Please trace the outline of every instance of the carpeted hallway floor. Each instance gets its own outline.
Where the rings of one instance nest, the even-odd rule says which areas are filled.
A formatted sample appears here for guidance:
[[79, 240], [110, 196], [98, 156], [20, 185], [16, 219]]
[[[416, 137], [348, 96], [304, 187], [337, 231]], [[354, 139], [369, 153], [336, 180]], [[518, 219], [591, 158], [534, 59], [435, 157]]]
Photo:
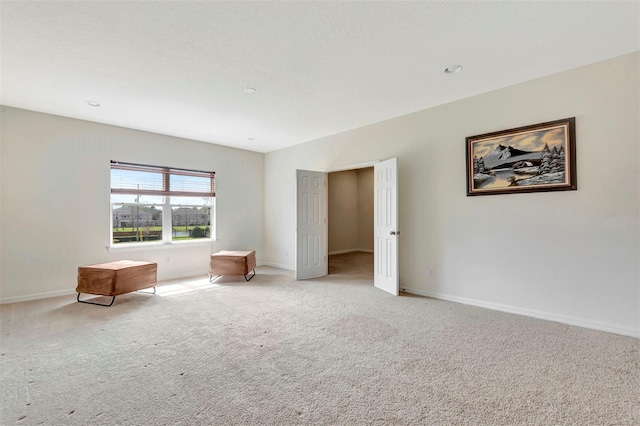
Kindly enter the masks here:
[[359, 252], [352, 252], [329, 256], [329, 275], [333, 278], [342, 277], [348, 279], [358, 278], [370, 280], [370, 284], [373, 285], [374, 263], [373, 253]]
[[209, 425], [367, 424], [472, 425], [640, 425], [640, 341], [636, 339], [421, 297], [394, 297], [374, 288], [366, 274], [342, 272], [338, 263], [331, 276], [297, 283], [289, 271], [259, 266], [256, 277], [247, 283], [240, 277], [223, 277], [211, 285], [205, 277], [163, 283], [155, 296], [137, 293], [118, 297], [111, 309], [75, 303], [73, 296], [0, 306], [1, 322], [1, 424], [38, 425]]

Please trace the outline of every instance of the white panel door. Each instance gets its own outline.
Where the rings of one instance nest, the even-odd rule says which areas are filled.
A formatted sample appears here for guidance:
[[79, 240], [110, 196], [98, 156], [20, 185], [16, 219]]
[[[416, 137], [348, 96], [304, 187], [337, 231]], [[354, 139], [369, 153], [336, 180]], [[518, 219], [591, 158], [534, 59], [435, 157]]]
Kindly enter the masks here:
[[397, 158], [393, 158], [374, 165], [375, 180], [374, 185], [374, 286], [395, 295], [399, 295], [398, 250], [398, 206], [397, 199], [398, 193]]
[[297, 206], [296, 221], [296, 280], [321, 277], [328, 275], [327, 246], [328, 235], [327, 214], [327, 173], [320, 172], [296, 170], [297, 187], [296, 206]]

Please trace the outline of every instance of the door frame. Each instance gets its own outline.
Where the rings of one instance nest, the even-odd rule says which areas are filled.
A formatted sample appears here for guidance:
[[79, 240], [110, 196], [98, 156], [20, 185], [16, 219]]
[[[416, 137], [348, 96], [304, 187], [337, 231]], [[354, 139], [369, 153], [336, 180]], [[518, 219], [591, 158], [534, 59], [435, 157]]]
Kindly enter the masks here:
[[[294, 245], [294, 265], [295, 279], [299, 281], [297, 268], [298, 262], [298, 226], [297, 222], [298, 212], [297, 210], [298, 206], [297, 193], [298, 195], [298, 181], [297, 174], [299, 170], [303, 170], [321, 172], [327, 174], [327, 192], [328, 190], [328, 174], [330, 173], [349, 170], [355, 170], [364, 168], [373, 167], [383, 160], [371, 160], [369, 161], [333, 167], [325, 169], [316, 170], [310, 169], [304, 169], [296, 168], [295, 193], [296, 219], [296, 223], [294, 235], [295, 236]], [[326, 249], [324, 255], [326, 259], [327, 269], [327, 276], [328, 274], [328, 240], [326, 246]], [[327, 214], [325, 225], [325, 231], [328, 238], [328, 216]], [[375, 254], [375, 244], [374, 246], [374, 256]]]
[[374, 160], [370, 161], [364, 162], [334, 167], [322, 170], [323, 172], [327, 173], [331, 173], [350, 170], [355, 170], [365, 168], [372, 167], [376, 164], [380, 163], [383, 160]]
[[[328, 174], [337, 172], [355, 170], [373, 167], [377, 164], [383, 161], [378, 159], [379, 160], [374, 160], [347, 165], [333, 167], [333, 168], [325, 169], [322, 171]], [[327, 255], [326, 253], [327, 261], [327, 265], [329, 260], [328, 245], [328, 237], [327, 239]], [[327, 236], [328, 234], [329, 219], [327, 214]], [[374, 243], [373, 253], [375, 257], [375, 245]], [[328, 178], [327, 180], [327, 191], [328, 189]], [[375, 222], [374, 227], [375, 229]], [[374, 190], [375, 193], [375, 187]]]
[[[327, 174], [327, 192], [328, 190], [328, 173], [340, 172], [341, 171], [354, 170], [372, 167], [385, 160], [373, 160], [357, 163], [338, 166], [317, 170], [319, 172], [323, 172]], [[297, 241], [298, 237], [297, 232], [297, 227], [296, 225], [294, 252], [295, 253], [294, 266], [298, 264], [298, 258]], [[296, 176], [296, 210], [297, 208], [297, 204], [298, 180]], [[325, 254], [327, 261], [326, 260], [328, 266], [328, 241], [327, 241]], [[328, 237], [328, 224], [329, 220], [327, 215], [327, 219], [325, 225], [325, 229]], [[376, 249], [375, 244], [374, 245], [374, 257]], [[296, 271], [296, 280], [298, 280], [297, 275]], [[295, 169], [299, 171], [304, 169]], [[305, 170], [314, 171], [314, 170], [305, 169]], [[296, 219], [297, 217], [297, 210], [296, 212]]]

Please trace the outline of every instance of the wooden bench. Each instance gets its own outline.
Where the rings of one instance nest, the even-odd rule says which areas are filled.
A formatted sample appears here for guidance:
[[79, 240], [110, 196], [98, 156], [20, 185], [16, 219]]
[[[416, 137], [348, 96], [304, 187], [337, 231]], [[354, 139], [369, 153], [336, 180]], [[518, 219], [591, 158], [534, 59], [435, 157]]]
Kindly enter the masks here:
[[[255, 251], [232, 251], [224, 250], [216, 253], [211, 254], [209, 271], [210, 281], [222, 275], [244, 275], [245, 280], [248, 281], [252, 279], [255, 275], [256, 260]], [[248, 273], [253, 270], [253, 274], [251, 277], [247, 278]]]
[[[111, 306], [114, 302], [115, 296], [152, 287], [155, 295], [155, 286], [157, 283], [157, 263], [138, 261], [123, 260], [118, 261], [78, 267], [78, 271], [77, 286], [76, 291], [78, 292], [77, 301], [81, 303], [85, 303], [103, 306]], [[80, 300], [81, 293], [85, 293], [112, 297], [111, 301], [108, 305], [104, 304]]]

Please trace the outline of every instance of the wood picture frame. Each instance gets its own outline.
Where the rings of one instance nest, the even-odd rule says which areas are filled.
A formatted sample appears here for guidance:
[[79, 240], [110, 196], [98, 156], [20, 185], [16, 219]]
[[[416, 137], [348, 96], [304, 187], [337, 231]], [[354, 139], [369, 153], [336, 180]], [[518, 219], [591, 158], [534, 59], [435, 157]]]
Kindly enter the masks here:
[[563, 119], [468, 137], [466, 139], [467, 179], [467, 196], [576, 190], [577, 186], [575, 144], [575, 117]]

